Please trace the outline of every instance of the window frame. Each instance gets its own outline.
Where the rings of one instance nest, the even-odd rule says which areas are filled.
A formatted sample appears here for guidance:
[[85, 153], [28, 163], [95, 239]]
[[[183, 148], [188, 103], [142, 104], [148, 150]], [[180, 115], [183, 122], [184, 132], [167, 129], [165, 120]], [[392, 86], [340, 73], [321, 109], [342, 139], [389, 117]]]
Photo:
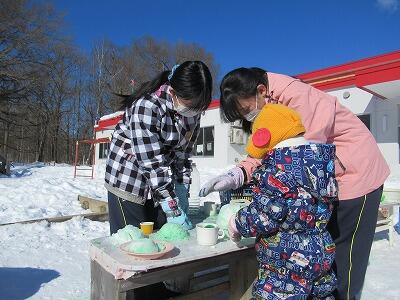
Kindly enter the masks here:
[[109, 151], [110, 146], [110, 142], [106, 143], [99, 143], [99, 147], [98, 158], [96, 159], [107, 159], [107, 158]]
[[[196, 157], [214, 157], [215, 155], [215, 126], [206, 126], [204, 127], [200, 127], [200, 131], [198, 137], [195, 142], [193, 148], [192, 155]], [[202, 154], [198, 154], [197, 148], [199, 144], [198, 141], [200, 138], [202, 141], [201, 146], [202, 144]], [[207, 139], [206, 134], [207, 130], [211, 130], [212, 140], [208, 137]], [[211, 142], [211, 150], [207, 150], [207, 144], [209, 143]]]
[[[371, 131], [371, 114], [369, 113], [365, 113], [367, 114], [358, 114], [357, 116], [362, 123], [366, 126], [369, 131]], [[366, 122], [364, 121], [366, 121], [365, 117], [368, 117], [368, 124], [366, 124]]]

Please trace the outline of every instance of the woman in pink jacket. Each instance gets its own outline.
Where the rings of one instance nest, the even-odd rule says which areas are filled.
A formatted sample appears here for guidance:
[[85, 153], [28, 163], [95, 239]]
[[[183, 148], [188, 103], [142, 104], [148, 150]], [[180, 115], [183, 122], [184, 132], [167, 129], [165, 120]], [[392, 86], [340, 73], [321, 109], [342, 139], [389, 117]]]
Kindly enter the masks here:
[[[336, 299], [354, 299], [361, 290], [363, 284], [376, 225], [378, 209], [384, 182], [390, 172], [373, 136], [360, 120], [349, 110], [340, 104], [337, 98], [319, 90], [297, 79], [284, 75], [267, 72], [259, 68], [239, 68], [230, 72], [223, 78], [220, 89], [221, 115], [225, 120], [231, 122], [241, 119], [244, 130], [249, 133], [252, 121], [266, 103], [280, 103], [294, 109], [301, 115], [306, 131], [305, 136], [307, 140], [323, 143], [332, 143], [336, 145], [335, 173], [339, 186], [339, 202], [335, 208], [328, 228], [336, 244], [336, 256], [334, 268], [338, 278], [338, 285]], [[200, 189], [200, 196], [204, 196], [214, 191], [224, 191], [240, 187], [250, 179], [253, 172], [260, 164], [259, 160], [247, 158], [236, 167], [224, 174], [210, 180]]]

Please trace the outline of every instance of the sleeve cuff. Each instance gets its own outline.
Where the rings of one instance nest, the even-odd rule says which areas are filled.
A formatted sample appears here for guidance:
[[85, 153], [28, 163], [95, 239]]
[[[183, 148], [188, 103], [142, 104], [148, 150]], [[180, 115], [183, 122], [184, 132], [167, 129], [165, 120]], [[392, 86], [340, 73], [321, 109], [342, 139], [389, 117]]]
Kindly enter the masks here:
[[167, 200], [165, 201], [169, 201], [177, 198], [174, 190], [173, 188], [173, 184], [169, 183], [165, 188], [161, 190], [157, 190], [154, 192], [154, 196], [157, 201], [161, 202]]

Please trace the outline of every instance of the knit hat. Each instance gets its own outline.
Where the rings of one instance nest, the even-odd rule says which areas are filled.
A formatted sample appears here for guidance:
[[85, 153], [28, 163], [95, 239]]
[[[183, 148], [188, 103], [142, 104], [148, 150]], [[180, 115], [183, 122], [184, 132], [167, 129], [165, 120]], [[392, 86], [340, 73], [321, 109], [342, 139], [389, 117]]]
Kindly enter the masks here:
[[280, 142], [298, 135], [305, 132], [305, 128], [302, 124], [300, 114], [284, 105], [278, 104], [265, 104], [260, 112], [255, 119], [252, 125], [252, 133], [249, 138], [246, 149], [246, 151], [251, 157], [260, 159], [265, 157], [268, 151], [276, 146]]

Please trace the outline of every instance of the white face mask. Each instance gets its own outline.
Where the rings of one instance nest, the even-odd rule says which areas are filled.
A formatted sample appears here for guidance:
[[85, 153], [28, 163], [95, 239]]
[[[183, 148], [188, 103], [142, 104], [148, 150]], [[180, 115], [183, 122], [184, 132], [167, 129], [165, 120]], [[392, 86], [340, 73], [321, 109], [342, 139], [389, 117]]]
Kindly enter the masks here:
[[257, 92], [256, 94], [256, 105], [255, 109], [254, 109], [245, 115], [244, 117], [247, 121], [252, 122], [260, 112], [261, 110], [262, 109], [258, 109], [258, 105]]
[[187, 107], [180, 103], [177, 96], [175, 94], [176, 105], [175, 102], [173, 102], [174, 110], [179, 114], [186, 117], [193, 117], [199, 114], [199, 112]]

